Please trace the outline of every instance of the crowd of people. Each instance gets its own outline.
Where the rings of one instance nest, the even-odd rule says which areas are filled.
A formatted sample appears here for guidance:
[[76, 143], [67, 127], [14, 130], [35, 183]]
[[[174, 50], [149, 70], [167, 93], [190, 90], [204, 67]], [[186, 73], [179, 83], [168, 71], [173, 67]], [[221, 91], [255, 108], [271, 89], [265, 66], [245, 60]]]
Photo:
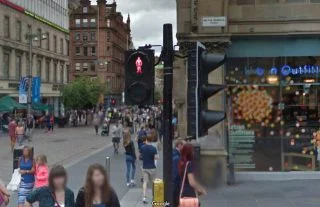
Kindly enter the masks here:
[[[50, 169], [47, 164], [47, 157], [44, 155], [37, 155], [34, 159], [32, 150], [28, 147], [24, 147], [22, 156], [19, 160], [19, 172], [21, 175], [21, 181], [18, 190], [18, 206], [32, 206], [33, 203], [38, 202], [40, 206], [68, 207], [74, 206], [87, 207], [116, 207], [120, 206], [118, 198], [116, 193], [110, 185], [105, 168], [99, 164], [93, 164], [88, 169], [84, 187], [80, 189], [75, 199], [73, 191], [67, 187], [67, 173], [63, 166], [55, 166]], [[156, 172], [163, 133], [161, 125], [161, 111], [157, 108], [150, 109], [127, 109], [117, 113], [117, 117], [112, 125], [110, 124], [114, 114], [99, 111], [93, 115], [93, 126], [97, 135], [99, 128], [105, 124], [110, 128], [110, 133], [114, 148], [114, 154], [118, 155], [120, 146], [124, 148], [126, 169], [125, 176], [126, 186], [129, 188], [136, 186], [136, 182], [137, 160], [141, 164], [142, 200], [143, 204], [148, 204], [147, 191], [148, 184], [152, 184], [156, 176]], [[173, 178], [172, 185], [174, 196], [174, 202], [172, 206], [178, 206], [181, 199], [185, 197], [198, 198], [199, 195], [207, 194], [205, 190], [197, 181], [195, 174], [193, 159], [193, 146], [183, 140], [177, 139], [173, 148], [172, 167]], [[22, 135], [26, 131], [23, 127], [28, 126], [29, 122], [24, 125], [20, 123], [16, 124], [15, 120], [11, 120], [9, 127], [9, 133], [12, 139], [23, 139], [18, 135]], [[0, 205], [8, 205], [10, 194], [0, 182]]]

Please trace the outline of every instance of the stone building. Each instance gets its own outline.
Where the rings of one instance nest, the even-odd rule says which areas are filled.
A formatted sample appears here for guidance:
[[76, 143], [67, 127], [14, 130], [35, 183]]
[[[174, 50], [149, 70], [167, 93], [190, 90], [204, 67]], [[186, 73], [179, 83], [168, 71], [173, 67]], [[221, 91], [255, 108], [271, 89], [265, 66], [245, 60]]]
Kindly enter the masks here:
[[[46, 4], [39, 0], [20, 1], [13, 1], [5, 0], [0, 2], [0, 79], [0, 96], [9, 95], [18, 99], [18, 87], [20, 78], [28, 76], [29, 58], [29, 41], [26, 37], [27, 33], [35, 36], [32, 47], [32, 73], [33, 77], [37, 76], [41, 76], [41, 103], [53, 105], [56, 117], [64, 110], [59, 101], [60, 94], [59, 86], [68, 82], [68, 73], [67, 73], [69, 61], [68, 56], [68, 28], [67, 1], [60, 1], [61, 4], [49, 1]], [[45, 16], [41, 10], [45, 10], [52, 15], [60, 16], [59, 21], [55, 21], [49, 16]], [[55, 7], [51, 7], [54, 3]]]
[[[320, 7], [320, 0], [201, 0], [182, 0], [177, 2], [177, 36], [180, 47], [180, 52], [185, 53], [188, 43], [198, 41], [204, 44], [210, 52], [226, 52], [228, 59], [227, 63], [209, 75], [209, 82], [226, 84], [226, 90], [209, 99], [209, 109], [225, 110], [227, 115], [225, 122], [215, 126], [209, 130], [208, 138], [202, 144], [203, 161], [211, 173], [203, 175], [211, 176], [210, 183], [218, 174], [222, 180], [226, 180], [226, 155], [232, 155], [235, 165], [239, 178], [250, 178], [245, 171], [278, 171], [283, 172], [292, 170], [311, 171], [315, 170], [314, 151], [309, 144], [318, 128], [317, 123], [320, 119], [320, 101], [317, 95], [319, 90], [320, 40], [318, 37], [320, 33], [320, 15], [318, 11]], [[180, 111], [179, 115], [180, 129], [185, 135], [187, 130], [186, 89], [183, 94], [179, 88], [187, 85], [186, 61], [182, 61], [174, 72], [174, 78], [180, 80], [183, 76], [185, 81], [174, 81], [174, 94], [179, 100]], [[237, 136], [242, 133], [246, 135], [242, 141]]]
[[97, 5], [92, 5], [89, 0], [80, 0], [80, 6], [71, 13], [70, 18], [70, 55], [71, 59], [70, 78], [73, 79], [79, 76], [84, 76], [97, 77], [102, 81], [106, 83], [108, 90], [108, 94], [105, 98], [105, 102], [106, 106], [110, 106], [111, 100], [115, 101], [119, 105], [122, 101], [122, 94], [124, 87], [124, 53], [132, 45], [131, 40], [130, 17], [128, 16], [125, 23], [121, 13], [117, 11], [117, 4], [114, 2], [108, 5], [105, 0], [101, 0], [97, 1]]

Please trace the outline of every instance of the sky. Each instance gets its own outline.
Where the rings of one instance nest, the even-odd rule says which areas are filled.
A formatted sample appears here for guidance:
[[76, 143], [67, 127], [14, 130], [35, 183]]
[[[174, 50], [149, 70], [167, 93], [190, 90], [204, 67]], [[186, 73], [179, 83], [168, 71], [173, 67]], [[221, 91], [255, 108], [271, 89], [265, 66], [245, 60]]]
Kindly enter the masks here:
[[[117, 11], [122, 12], [125, 21], [129, 12], [131, 20], [131, 26], [132, 34], [134, 45], [137, 48], [146, 44], [158, 45], [162, 45], [163, 41], [162, 34], [163, 36], [162, 28], [165, 23], [173, 23], [173, 30], [174, 44], [176, 44], [176, 37], [175, 39], [176, 31], [176, 0], [116, 0], [117, 4]], [[107, 0], [107, 3], [110, 3], [114, 0]], [[96, 4], [95, 0], [92, 0], [92, 4]]]

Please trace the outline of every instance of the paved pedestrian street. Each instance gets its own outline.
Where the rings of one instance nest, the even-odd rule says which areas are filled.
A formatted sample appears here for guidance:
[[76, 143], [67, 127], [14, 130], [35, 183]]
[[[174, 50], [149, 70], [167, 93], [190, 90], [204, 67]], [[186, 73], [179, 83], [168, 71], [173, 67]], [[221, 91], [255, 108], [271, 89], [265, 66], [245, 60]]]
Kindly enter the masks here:
[[[49, 166], [56, 164], [69, 164], [80, 159], [85, 156], [87, 156], [96, 151], [105, 148], [112, 141], [107, 137], [96, 136], [93, 127], [79, 127], [77, 128], [56, 128], [53, 133], [45, 133], [45, 130], [36, 129], [33, 136], [32, 142], [25, 141], [24, 144], [28, 146], [33, 146], [36, 154], [45, 154], [47, 157]], [[0, 178], [6, 183], [10, 181], [12, 170], [12, 161], [13, 157], [10, 151], [9, 143], [9, 139], [7, 135], [1, 133], [0, 138]]]

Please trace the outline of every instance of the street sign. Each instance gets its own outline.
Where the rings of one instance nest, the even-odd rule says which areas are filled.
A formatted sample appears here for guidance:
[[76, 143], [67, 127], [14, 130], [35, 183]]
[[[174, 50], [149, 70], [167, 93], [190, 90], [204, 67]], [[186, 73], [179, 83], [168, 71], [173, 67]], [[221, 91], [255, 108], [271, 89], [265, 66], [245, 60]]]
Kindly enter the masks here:
[[202, 18], [202, 26], [205, 27], [225, 27], [227, 24], [227, 18], [224, 16], [216, 16], [218, 17], [212, 16], [207, 16]]

